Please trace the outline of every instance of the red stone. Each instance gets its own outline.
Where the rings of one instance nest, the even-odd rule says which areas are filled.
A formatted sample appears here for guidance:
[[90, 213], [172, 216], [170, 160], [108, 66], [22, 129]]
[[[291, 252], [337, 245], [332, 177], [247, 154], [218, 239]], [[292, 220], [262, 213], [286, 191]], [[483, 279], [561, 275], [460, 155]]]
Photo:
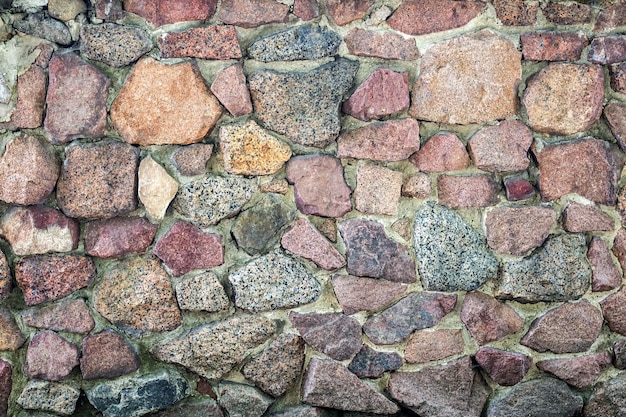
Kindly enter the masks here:
[[[612, 132], [616, 139], [619, 146], [622, 150], [626, 149], [626, 104], [619, 102], [611, 102], [604, 107], [604, 115]], [[626, 83], [626, 70], [624, 74], [625, 76], [624, 80]], [[624, 91], [626, 94], [626, 89]]]
[[598, 231], [612, 231], [615, 227], [615, 222], [609, 215], [604, 213], [598, 206], [578, 203], [571, 201], [563, 211], [563, 228], [569, 232], [576, 233]]
[[398, 120], [392, 120], [374, 123], [357, 129], [342, 133], [337, 140], [337, 157], [346, 158], [365, 159], [383, 161], [398, 161], [406, 159], [420, 148], [419, 124], [415, 119], [407, 118]]
[[594, 354], [571, 358], [548, 359], [537, 362], [537, 368], [543, 371], [553, 374], [570, 385], [580, 389], [592, 386], [604, 369], [610, 365], [612, 357], [608, 351]]
[[295, 0], [293, 6], [293, 14], [305, 21], [311, 20], [319, 16], [319, 8], [316, 0]]
[[485, 171], [494, 172], [521, 171], [526, 169], [530, 163], [527, 153], [533, 141], [531, 132], [526, 125], [518, 121], [504, 121], [497, 125], [485, 127], [480, 130], [473, 135], [468, 142], [469, 153], [477, 168]]
[[95, 322], [85, 301], [80, 299], [63, 302], [42, 308], [38, 310], [29, 310], [22, 312], [22, 319], [25, 325], [32, 327], [49, 330], [87, 334], [95, 327]]
[[281, 241], [281, 246], [290, 252], [310, 260], [323, 269], [332, 270], [340, 268], [345, 265], [345, 260], [341, 254], [337, 251], [325, 237], [323, 237], [317, 229], [304, 219], [298, 219], [295, 223], [293, 227], [283, 234]]
[[494, 6], [496, 10], [496, 15], [503, 25], [512, 26], [527, 26], [535, 24], [537, 16], [538, 4], [529, 2], [525, 0], [494, 0]]
[[542, 245], [556, 221], [556, 213], [551, 207], [525, 206], [520, 207], [497, 207], [487, 213], [485, 219], [486, 236], [488, 245], [497, 253], [521, 256], [529, 251]]
[[146, 219], [142, 217], [117, 217], [111, 219], [94, 221], [86, 224], [84, 242], [86, 253], [92, 256], [103, 258], [116, 258], [123, 257], [130, 254], [137, 254], [145, 252], [148, 247], [152, 242], [156, 233], [158, 226], [152, 224]]
[[410, 158], [410, 161], [417, 166], [420, 170], [428, 172], [439, 172], [461, 170], [469, 167], [470, 159], [464, 145], [454, 133], [436, 133], [423, 145], [419, 151]]
[[236, 64], [226, 68], [218, 73], [210, 88], [211, 91], [231, 114], [236, 117], [252, 113], [253, 109], [250, 96], [250, 93], [246, 84], [246, 78], [241, 64]]
[[528, 32], [521, 35], [522, 53], [525, 60], [548, 61], [575, 61], [579, 60], [583, 49], [589, 44], [588, 40], [584, 33], [543, 31], [541, 32], [536, 31], [534, 32]]
[[206, 233], [190, 223], [182, 221], [177, 221], [158, 241], [153, 249], [153, 253], [161, 259], [171, 270], [174, 276], [181, 276], [195, 269], [206, 269], [221, 265], [224, 261], [224, 249], [221, 235], [210, 233]]
[[5, 125], [11, 129], [32, 129], [40, 127], [42, 123], [45, 104], [46, 102], [46, 74], [44, 69], [37, 65], [33, 65], [23, 74], [18, 76], [17, 85], [17, 95], [18, 99], [14, 110], [11, 116], [10, 122]]
[[0, 359], [0, 417], [8, 417], [8, 403], [9, 399], [12, 389], [12, 368], [9, 362]]
[[604, 65], [617, 63], [626, 60], [626, 36], [619, 36], [603, 36], [597, 37], [592, 41], [588, 55], [588, 61], [590, 62]]
[[124, 0], [124, 9], [129, 12], [134, 13], [139, 15], [155, 26], [158, 26], [185, 21], [207, 20], [214, 14], [218, 0]]
[[80, 368], [84, 380], [103, 378], [115, 378], [119, 376], [131, 373], [137, 370], [140, 365], [140, 361], [132, 346], [116, 333], [110, 330], [106, 330], [98, 334], [88, 336], [83, 340], [81, 357], [80, 362]]
[[350, 53], [357, 56], [372, 57], [384, 59], [408, 61], [418, 59], [420, 54], [415, 42], [413, 39], [406, 39], [402, 36], [389, 31], [385, 32], [355, 28], [350, 31], [344, 39]]
[[509, 201], [517, 201], [529, 199], [535, 195], [535, 190], [531, 183], [526, 179], [518, 177], [512, 177], [504, 180], [504, 184], [506, 192], [506, 196]]
[[522, 380], [532, 365], [532, 357], [523, 354], [508, 352], [499, 349], [488, 347], [481, 347], [477, 352], [475, 356], [475, 360], [485, 371], [489, 375], [493, 381], [502, 386], [513, 386]]
[[463, 353], [465, 346], [461, 329], [442, 329], [440, 330], [421, 330], [414, 333], [409, 340], [405, 349], [404, 356], [407, 363], [425, 363], [439, 360]]
[[626, 63], [620, 63], [618, 64], [614, 64], [609, 67], [610, 80], [611, 88], [615, 91], [619, 93], [626, 94]]
[[326, 0], [326, 7], [330, 15], [337, 25], [342, 26], [359, 19], [363, 18], [373, 3], [371, 0]]
[[224, 60], [235, 59], [240, 59], [242, 55], [238, 40], [236, 31], [234, 26], [224, 25], [213, 25], [204, 27], [188, 29], [182, 32], [168, 32], [157, 38], [162, 58], [179, 58], [190, 57], [202, 59]]
[[96, 18], [107, 21], [116, 21], [122, 19], [124, 15], [122, 0], [96, 0], [95, 7]]
[[626, 336], [626, 290], [623, 286], [619, 291], [608, 296], [601, 301], [600, 304], [604, 318], [608, 326], [612, 331]]
[[271, 23], [286, 23], [288, 20], [289, 10], [289, 6], [278, 2], [274, 0], [222, 0], [218, 17], [222, 22], [246, 28], [252, 28]]
[[346, 275], [334, 275], [332, 279], [332, 284], [335, 295], [344, 313], [348, 315], [351, 315], [360, 311], [376, 312], [388, 305], [395, 299], [401, 295], [406, 291], [406, 285], [385, 280], [357, 277]]
[[603, 3], [600, 11], [597, 17], [593, 32], [603, 32], [621, 26], [626, 26], [626, 3], [616, 3], [612, 4], [608, 3]]
[[34, 378], [52, 381], [59, 381], [69, 375], [73, 368], [79, 364], [79, 356], [78, 349], [71, 343], [54, 332], [50, 331], [44, 331], [34, 336], [28, 346], [24, 368], [29, 378]]
[[590, 5], [573, 2], [568, 4], [562, 3], [549, 2], [542, 10], [544, 17], [551, 22], [560, 25], [569, 25], [589, 23], [591, 21], [592, 13], [592, 9]]
[[515, 333], [521, 330], [524, 325], [524, 321], [515, 310], [511, 307], [482, 292], [474, 291], [466, 294], [461, 310], [461, 319], [474, 339], [481, 345], [498, 340]]
[[497, 202], [497, 185], [491, 176], [485, 175], [459, 176], [442, 175], [438, 179], [437, 186], [440, 203], [451, 208], [485, 207], [493, 205]]
[[344, 104], [342, 108], [343, 112], [363, 121], [368, 121], [408, 109], [410, 103], [409, 98], [408, 73], [404, 72], [396, 72], [386, 68], [378, 68], [367, 77]]
[[616, 288], [621, 284], [622, 276], [615, 264], [612, 258], [607, 245], [600, 237], [594, 236], [590, 242], [587, 257], [592, 267], [592, 291], [596, 292], [605, 291], [609, 291]]
[[485, 7], [485, 3], [470, 1], [434, 0], [405, 0], [387, 21], [390, 26], [394, 29], [410, 35], [420, 35], [448, 30], [460, 27], [465, 25], [481, 13]]

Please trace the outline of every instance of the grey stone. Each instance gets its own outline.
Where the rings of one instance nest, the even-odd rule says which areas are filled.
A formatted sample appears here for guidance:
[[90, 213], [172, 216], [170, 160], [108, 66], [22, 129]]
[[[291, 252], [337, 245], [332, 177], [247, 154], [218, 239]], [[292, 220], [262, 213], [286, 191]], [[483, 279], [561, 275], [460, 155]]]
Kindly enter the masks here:
[[596, 386], [587, 404], [584, 409], [584, 413], [585, 417], [623, 417], [626, 409], [626, 396], [623, 395], [626, 390], [626, 372], [622, 372], [607, 381]]
[[300, 26], [292, 27], [286, 30], [255, 41], [248, 49], [248, 54], [250, 58], [264, 62], [281, 61], [306, 60], [313, 60], [336, 55], [342, 38], [336, 33], [326, 28], [311, 24], [306, 24]]
[[170, 370], [162, 370], [157, 372], [134, 377], [127, 377], [100, 383], [87, 390], [87, 397], [90, 403], [106, 417], [138, 417], [171, 406], [189, 395], [190, 391], [188, 382], [177, 372]]
[[357, 320], [342, 313], [317, 313], [315, 312], [307, 313], [290, 312], [289, 317], [292, 324], [299, 332], [306, 343], [315, 349], [324, 353], [330, 357], [337, 360], [344, 360], [350, 358], [360, 350], [361, 344], [361, 325]]
[[16, 401], [19, 406], [25, 409], [34, 410], [50, 411], [62, 415], [73, 415], [80, 394], [80, 390], [64, 384], [39, 380], [30, 380], [26, 385]]
[[9, 103], [9, 102], [11, 98], [11, 91], [8, 86], [4, 77], [4, 76], [0, 75], [0, 103], [5, 104]]
[[218, 391], [219, 399], [219, 403], [228, 413], [229, 417], [261, 417], [273, 402], [272, 398], [264, 394], [256, 388], [248, 385], [229, 382], [222, 382], [219, 386]]
[[485, 238], [466, 223], [456, 212], [435, 203], [429, 202], [418, 208], [415, 219], [415, 250], [419, 271], [423, 281], [424, 289], [434, 291], [470, 291], [479, 287], [489, 280], [496, 277], [498, 270], [498, 260], [487, 247]]
[[321, 293], [321, 287], [318, 282], [299, 261], [276, 252], [256, 258], [241, 268], [230, 274], [228, 278], [233, 288], [236, 307], [253, 312], [268, 311], [283, 308], [291, 308], [315, 301]]
[[543, 246], [524, 259], [504, 262], [500, 278], [497, 284], [496, 297], [503, 299], [513, 299], [521, 302], [564, 301], [580, 298], [587, 290], [591, 282], [592, 270], [586, 258], [586, 243], [583, 235], [567, 234], [562, 234], [549, 237]]
[[620, 369], [626, 369], [626, 339], [621, 339], [613, 342], [613, 354], [614, 356], [613, 361], [615, 368]]
[[128, 65], [137, 60], [152, 49], [153, 45], [150, 35], [148, 32], [138, 27], [119, 25], [112, 23], [107, 23], [99, 25], [86, 25], [82, 26], [80, 36], [81, 40], [80, 49], [83, 55], [92, 60], [99, 61], [114, 67], [122, 67]]
[[350, 363], [348, 369], [360, 378], [378, 378], [382, 376], [384, 372], [396, 370], [402, 366], [403, 362], [402, 358], [397, 352], [379, 352], [364, 344], [361, 349]]
[[214, 399], [206, 397], [201, 399], [197, 397], [194, 399], [187, 399], [182, 401], [170, 408], [155, 413], [150, 416], [155, 417], [182, 417], [180, 416], [189, 417], [224, 417], [224, 415]]
[[46, 16], [43, 12], [36, 13], [27, 15], [25, 19], [14, 22], [13, 25], [16, 30], [65, 46], [71, 45], [72, 41], [70, 32], [66, 25], [59, 21]]
[[229, 305], [229, 300], [224, 288], [215, 274], [211, 272], [207, 272], [202, 274], [191, 277], [184, 278], [175, 286], [176, 296], [179, 306], [183, 310], [215, 312], [225, 310]]
[[181, 186], [174, 201], [174, 208], [184, 216], [188, 217], [190, 221], [202, 227], [206, 227], [216, 224], [223, 219], [236, 215], [257, 191], [257, 186], [255, 180], [233, 175], [207, 176], [201, 177]]
[[328, 411], [321, 408], [304, 405], [299, 405], [301, 406], [292, 407], [280, 412], [270, 414], [271, 417], [327, 417], [330, 415]]
[[342, 58], [309, 71], [282, 73], [270, 70], [264, 70], [253, 73], [249, 78], [249, 84], [254, 107], [260, 121], [268, 128], [285, 135], [294, 142], [302, 145], [323, 147], [335, 140], [341, 129], [339, 106], [350, 88], [358, 67], [358, 63]]

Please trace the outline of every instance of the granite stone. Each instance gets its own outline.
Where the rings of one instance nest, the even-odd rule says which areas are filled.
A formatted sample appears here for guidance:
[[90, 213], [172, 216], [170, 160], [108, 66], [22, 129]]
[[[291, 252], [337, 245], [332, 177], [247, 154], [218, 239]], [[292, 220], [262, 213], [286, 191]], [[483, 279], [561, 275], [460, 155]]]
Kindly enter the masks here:
[[537, 362], [537, 368], [545, 372], [552, 374], [574, 387], [579, 388], [585, 388], [591, 386], [597, 379], [606, 367], [610, 366], [612, 356], [608, 351], [599, 353], [572, 358], [566, 358], [548, 359]]
[[618, 63], [626, 60], [626, 36], [620, 35], [613, 35], [611, 36], [599, 36], [593, 39], [591, 43], [587, 59], [592, 63], [605, 65]]
[[[612, 133], [617, 141], [617, 143], [622, 150], [626, 149], [626, 104], [614, 101], [606, 105], [604, 109], [604, 116]], [[613, 89], [619, 92], [626, 93], [626, 84], [623, 92], [619, 87], [612, 86]], [[611, 81], [613, 83], [614, 76]], [[626, 76], [626, 71], [624, 75]]]
[[105, 331], [85, 337], [82, 343], [82, 348], [80, 362], [80, 367], [83, 379], [88, 380], [103, 378], [114, 378], [134, 372], [140, 367], [140, 360], [132, 346], [120, 336], [112, 330], [105, 330]]
[[623, 394], [626, 384], [626, 372], [621, 372], [614, 377], [597, 385], [594, 389], [584, 409], [584, 417], [601, 416], [619, 416], [626, 407], [626, 399]]
[[10, 122], [5, 125], [10, 129], [32, 129], [40, 127], [43, 122], [47, 88], [46, 89], [47, 77], [44, 68], [37, 65], [33, 65], [23, 74], [18, 76], [17, 85], [17, 102], [13, 111]]
[[613, 4], [604, 4], [597, 16], [594, 28], [594, 32], [604, 32], [617, 27], [626, 25], [626, 6], [621, 3], [617, 3]]
[[496, 16], [504, 26], [529, 26], [535, 24], [537, 17], [537, 13], [539, 5], [535, 3], [530, 3], [523, 0], [494, 0], [494, 7], [496, 11]]
[[78, 299], [64, 301], [57, 304], [46, 306], [40, 309], [32, 309], [26, 310], [21, 312], [22, 322], [26, 325], [32, 327], [60, 332], [67, 332], [85, 334], [89, 333], [94, 327], [95, 323], [88, 306], [83, 299]]
[[302, 257], [311, 261], [321, 268], [327, 270], [333, 270], [338, 269], [344, 266], [346, 262], [343, 256], [314, 226], [304, 219], [298, 219], [291, 228], [284, 233], [281, 239], [281, 245], [283, 248], [297, 256]]
[[11, 393], [12, 387], [12, 367], [10, 363], [6, 361], [0, 359], [0, 416], [4, 417], [8, 417], [8, 410], [9, 398]]
[[555, 3], [551, 2], [541, 9], [544, 16], [549, 22], [560, 25], [571, 25], [582, 24], [590, 22], [592, 17], [592, 9], [590, 5], [577, 2], [567, 3]]
[[289, 10], [289, 6], [274, 0], [222, 0], [220, 8], [217, 16], [223, 23], [239, 26], [245, 28], [254, 28], [265, 24], [276, 23], [286, 23], [288, 20]]
[[594, 236], [591, 241], [587, 253], [587, 257], [592, 268], [592, 291], [596, 292], [603, 291], [609, 291], [618, 287], [621, 283], [622, 279], [622, 275], [614, 262], [607, 244], [600, 237]]
[[213, 153], [213, 145], [211, 144], [199, 143], [186, 146], [181, 146], [173, 153], [171, 158], [172, 162], [180, 174], [187, 176], [203, 175], [206, 171], [206, 166]]
[[464, 145], [454, 133], [442, 132], [431, 136], [418, 152], [411, 156], [410, 161], [418, 168], [423, 171], [430, 172], [438, 172], [462, 170], [468, 167], [470, 163], [470, 159]]
[[352, 360], [349, 365], [348, 369], [360, 378], [378, 378], [388, 371], [394, 371], [400, 368], [403, 362], [402, 358], [397, 352], [383, 352], [377, 351], [366, 345], [363, 345], [360, 350]]
[[440, 175], [437, 181], [437, 188], [440, 203], [451, 208], [477, 208], [495, 205], [498, 199], [498, 186], [492, 175]]
[[20, 348], [26, 340], [17, 324], [13, 315], [9, 309], [3, 305], [0, 308], [0, 351], [14, 351]]
[[383, 280], [350, 276], [348, 275], [334, 275], [331, 280], [334, 293], [344, 313], [348, 315], [351, 315], [360, 311], [375, 312], [379, 311], [388, 305], [395, 299], [402, 295], [406, 290], [406, 285], [400, 283]]
[[439, 330], [420, 330], [415, 332], [409, 340], [404, 351], [404, 358], [407, 363], [416, 363], [418, 364], [431, 362], [462, 354], [464, 350], [463, 332], [459, 329], [441, 329]]
[[600, 305], [604, 319], [611, 330], [622, 335], [626, 335], [626, 317], [624, 313], [626, 309], [626, 290], [623, 286], [619, 291], [612, 294], [600, 301]]
[[379, 119], [408, 109], [410, 102], [409, 97], [408, 72], [397, 72], [387, 68], [377, 68], [361, 83], [347, 100], [342, 104], [342, 111], [347, 114], [360, 120], [367, 121], [374, 119]]
[[124, 67], [136, 61], [152, 49], [153, 45], [150, 34], [145, 30], [139, 27], [109, 23], [97, 25], [82, 25], [80, 35], [80, 50], [83, 56], [91, 60], [102, 62], [113, 67]]
[[589, 43], [585, 34], [580, 32], [534, 31], [523, 33], [520, 38], [522, 49], [522, 53], [525, 60], [546, 61], [576, 61], [580, 59], [582, 51]]
[[[615, 91], [622, 94], [626, 94], [626, 63], [621, 63], [614, 64], [609, 66], [610, 84], [611, 88]], [[622, 142], [619, 143], [622, 148], [624, 147]], [[19, 78], [18, 80], [18, 89], [19, 87]]]
[[377, 214], [393, 216], [397, 214], [401, 191], [403, 173], [380, 166], [367, 164], [369, 165], [361, 165], [357, 167], [356, 182], [356, 187], [354, 191], [354, 201], [356, 210], [366, 214]]
[[264, 62], [306, 60], [314, 60], [336, 55], [342, 38], [335, 32], [319, 25], [311, 24], [306, 24], [293, 27], [257, 40], [247, 49], [248, 56], [252, 59]]
[[62, 22], [47, 16], [44, 12], [38, 12], [36, 13], [28, 13], [23, 19], [13, 22], [13, 26], [16, 30], [33, 36], [39, 38], [45, 39], [63, 46], [68, 46], [72, 44], [72, 38], [68, 27]]
[[436, 32], [446, 31], [464, 26], [477, 16], [485, 9], [485, 5], [479, 2], [467, 1], [435, 0], [411, 0], [403, 2], [386, 22], [394, 29], [409, 35], [423, 35]]
[[245, 384], [236, 383], [228, 381], [224, 381], [219, 384], [217, 392], [219, 396], [219, 404], [228, 413], [229, 417], [261, 417], [273, 402], [272, 398], [266, 395], [255, 387]]
[[46, 380], [51, 381], [59, 381], [65, 378], [79, 363], [79, 353], [77, 347], [54, 332], [50, 331], [44, 331], [35, 335], [31, 340], [28, 346], [24, 366], [25, 372], [29, 378]]
[[615, 221], [609, 215], [605, 213], [597, 206], [590, 204], [583, 204], [571, 201], [563, 211], [563, 227], [566, 231], [576, 233], [598, 231], [612, 231], [615, 227]]
[[490, 172], [501, 172], [522, 171], [528, 168], [530, 161], [527, 154], [533, 140], [531, 132], [526, 125], [519, 121], [513, 120], [510, 121], [506, 120], [494, 126], [484, 127], [472, 136], [468, 142], [469, 153], [474, 164], [479, 169]]
[[150, 218], [158, 221], [163, 219], [165, 215], [170, 203], [175, 196], [179, 186], [177, 181], [172, 178], [164, 168], [149, 155], [141, 160], [138, 170], [138, 183], [137, 187], [139, 199], [144, 206], [147, 213]]
[[513, 386], [521, 381], [532, 366], [532, 358], [524, 354], [509, 352], [490, 347], [480, 347], [476, 353], [475, 358], [476, 362], [480, 365], [494, 382], [502, 386]]
[[211, 85], [210, 90], [218, 99], [223, 106], [235, 117], [241, 116], [252, 113], [253, 109], [249, 91], [246, 82], [246, 78], [241, 64], [236, 64], [228, 67], [219, 72]]
[[484, 293], [476, 291], [473, 291], [466, 294], [462, 305], [460, 317], [469, 332], [479, 345], [482, 345], [499, 340], [509, 335], [519, 332], [524, 327], [524, 321], [516, 311], [511, 306], [507, 305]]
[[326, 0], [326, 7], [329, 14], [332, 19], [337, 25], [342, 26], [352, 22], [363, 18], [373, 3], [372, 0]]
[[623, 272], [626, 267], [626, 229], [620, 228], [616, 234], [613, 243], [612, 251], [619, 263]]
[[[80, 394], [80, 390], [68, 385], [60, 383], [40, 380], [29, 380], [19, 396], [16, 400], [17, 404], [24, 409], [31, 410], [49, 411], [56, 414], [73, 416]], [[43, 416], [49, 416], [48, 413]], [[34, 414], [28, 414], [29, 416]]]
[[214, 25], [205, 27], [193, 28], [180, 32], [167, 32], [161, 35], [158, 39], [158, 43], [162, 58], [190, 58], [218, 60], [240, 59], [242, 55], [236, 31], [234, 26], [226, 25]]
[[353, 130], [341, 133], [337, 141], [337, 158], [343, 158], [367, 159], [378, 161], [400, 161], [408, 158], [420, 148], [419, 123], [410, 117], [405, 119], [393, 120], [373, 123]]
[[177, 283], [175, 288], [177, 301], [179, 306], [182, 310], [214, 312], [225, 310], [229, 307], [229, 299], [224, 289], [217, 276], [211, 272], [207, 272], [194, 276], [186, 277]]
[[410, 176], [406, 179], [402, 185], [401, 191], [401, 195], [405, 197], [419, 198], [422, 199], [426, 198], [430, 195], [432, 191], [430, 178], [427, 174], [423, 173], [417, 173]]
[[486, 236], [489, 247], [497, 253], [521, 256], [542, 245], [551, 230], [556, 224], [557, 213], [550, 207], [534, 206], [521, 206], [517, 207], [497, 207], [487, 212], [485, 219]]
[[626, 339], [619, 339], [614, 342], [612, 346], [613, 354], [613, 364], [616, 368], [621, 370], [626, 369]]
[[342, 313], [306, 313], [290, 312], [289, 319], [294, 328], [296, 328], [306, 343], [315, 349], [325, 354], [331, 358], [340, 361], [348, 359], [355, 355], [360, 350], [362, 341], [361, 325], [357, 320]]
[[520, 177], [509, 177], [504, 180], [505, 191], [507, 200], [512, 201], [519, 201], [526, 200], [532, 198], [535, 194], [535, 190], [533, 186], [526, 178]]
[[85, 224], [84, 239], [84, 245], [85, 253], [94, 257], [105, 258], [122, 258], [130, 255], [144, 253], [152, 243], [158, 228], [143, 217], [115, 217], [110, 219], [98, 220], [92, 221]]
[[177, 0], [124, 0], [123, 5], [125, 11], [137, 14], [156, 27], [169, 24], [186, 21], [191, 21], [208, 20], [215, 13], [217, 0], [194, 0], [181, 2]]
[[402, 36], [389, 31], [383, 32], [372, 30], [366, 30], [358, 28], [354, 28], [348, 32], [344, 39], [347, 47], [350, 54], [365, 57], [369, 57], [393, 60], [410, 61], [418, 59], [420, 55], [419, 51], [413, 39], [406, 39]]

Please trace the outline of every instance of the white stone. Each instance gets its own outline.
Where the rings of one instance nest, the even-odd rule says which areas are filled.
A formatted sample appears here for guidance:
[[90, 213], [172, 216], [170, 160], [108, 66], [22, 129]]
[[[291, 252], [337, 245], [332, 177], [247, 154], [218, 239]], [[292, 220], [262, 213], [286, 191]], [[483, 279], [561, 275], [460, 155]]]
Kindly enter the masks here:
[[148, 156], [141, 161], [138, 172], [138, 192], [140, 201], [142, 202], [149, 216], [154, 220], [162, 220], [170, 203], [178, 191], [178, 184], [167, 172], [164, 168]]

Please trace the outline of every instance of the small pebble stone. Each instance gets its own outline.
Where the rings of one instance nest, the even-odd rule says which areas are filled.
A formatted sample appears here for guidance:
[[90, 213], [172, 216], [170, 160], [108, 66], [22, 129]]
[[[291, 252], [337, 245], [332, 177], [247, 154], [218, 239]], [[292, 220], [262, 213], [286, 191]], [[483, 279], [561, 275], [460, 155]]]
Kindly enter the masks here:
[[82, 54], [91, 60], [99, 61], [113, 67], [124, 67], [136, 61], [152, 49], [153, 45], [150, 34], [146, 31], [138, 27], [123, 25], [119, 25], [112, 23], [106, 23], [99, 25], [85, 25], [81, 27], [80, 39], [81, 37], [80, 49]]
[[90, 332], [94, 327], [95, 323], [88, 306], [81, 298], [76, 300], [70, 300], [49, 306], [44, 307], [38, 310], [32, 309], [23, 311], [21, 314], [23, 323], [28, 326], [48, 330], [86, 334]]
[[319, 16], [319, 8], [317, 0], [294, 0], [293, 7], [293, 14], [299, 18], [305, 21], [309, 21]]
[[91, 221], [85, 224], [84, 245], [86, 254], [96, 257], [103, 258], [120, 258], [130, 255], [144, 253], [153, 241], [157, 230], [157, 225], [153, 225], [149, 221], [142, 217], [116, 217], [111, 219]]
[[52, 381], [59, 381], [65, 378], [79, 362], [79, 353], [77, 348], [71, 343], [57, 334], [51, 331], [44, 331], [34, 336], [28, 346], [24, 368], [29, 378], [42, 379]]
[[4, 299], [10, 294], [12, 286], [12, 277], [8, 262], [6, 256], [3, 251], [0, 251], [0, 300]]
[[594, 236], [591, 241], [587, 253], [587, 257], [593, 269], [592, 276], [592, 291], [596, 292], [603, 291], [609, 291], [618, 287], [621, 283], [622, 279], [622, 275], [614, 262], [609, 249], [606, 243], [600, 237]]
[[404, 357], [407, 363], [416, 363], [418, 364], [441, 360], [449, 357], [462, 354], [464, 350], [464, 343], [461, 329], [441, 329], [439, 330], [420, 330], [413, 333], [406, 346], [404, 353]]
[[176, 295], [179, 307], [183, 310], [215, 312], [224, 310], [229, 307], [229, 299], [224, 289], [217, 276], [211, 272], [207, 272], [194, 276], [184, 278], [175, 285]]
[[527, 179], [519, 177], [511, 177], [504, 180], [504, 184], [506, 193], [507, 200], [512, 201], [519, 201], [526, 200], [532, 198], [535, 194], [535, 190], [531, 183]]
[[82, 350], [80, 362], [80, 367], [83, 379], [87, 380], [103, 378], [114, 378], [131, 373], [139, 369], [140, 361], [133, 347], [120, 336], [110, 329], [103, 332], [85, 337], [82, 343]]
[[26, 340], [22, 334], [10, 310], [4, 306], [0, 306], [0, 351], [14, 351], [21, 347]]
[[260, 184], [259, 189], [262, 193], [269, 193], [280, 194], [284, 195], [288, 193], [289, 189], [289, 184], [286, 180], [282, 179], [273, 179], [268, 182]]
[[138, 197], [151, 218], [158, 221], [163, 219], [170, 204], [178, 190], [178, 182], [171, 177], [164, 168], [149, 156], [147, 156], [140, 162], [138, 170]]

